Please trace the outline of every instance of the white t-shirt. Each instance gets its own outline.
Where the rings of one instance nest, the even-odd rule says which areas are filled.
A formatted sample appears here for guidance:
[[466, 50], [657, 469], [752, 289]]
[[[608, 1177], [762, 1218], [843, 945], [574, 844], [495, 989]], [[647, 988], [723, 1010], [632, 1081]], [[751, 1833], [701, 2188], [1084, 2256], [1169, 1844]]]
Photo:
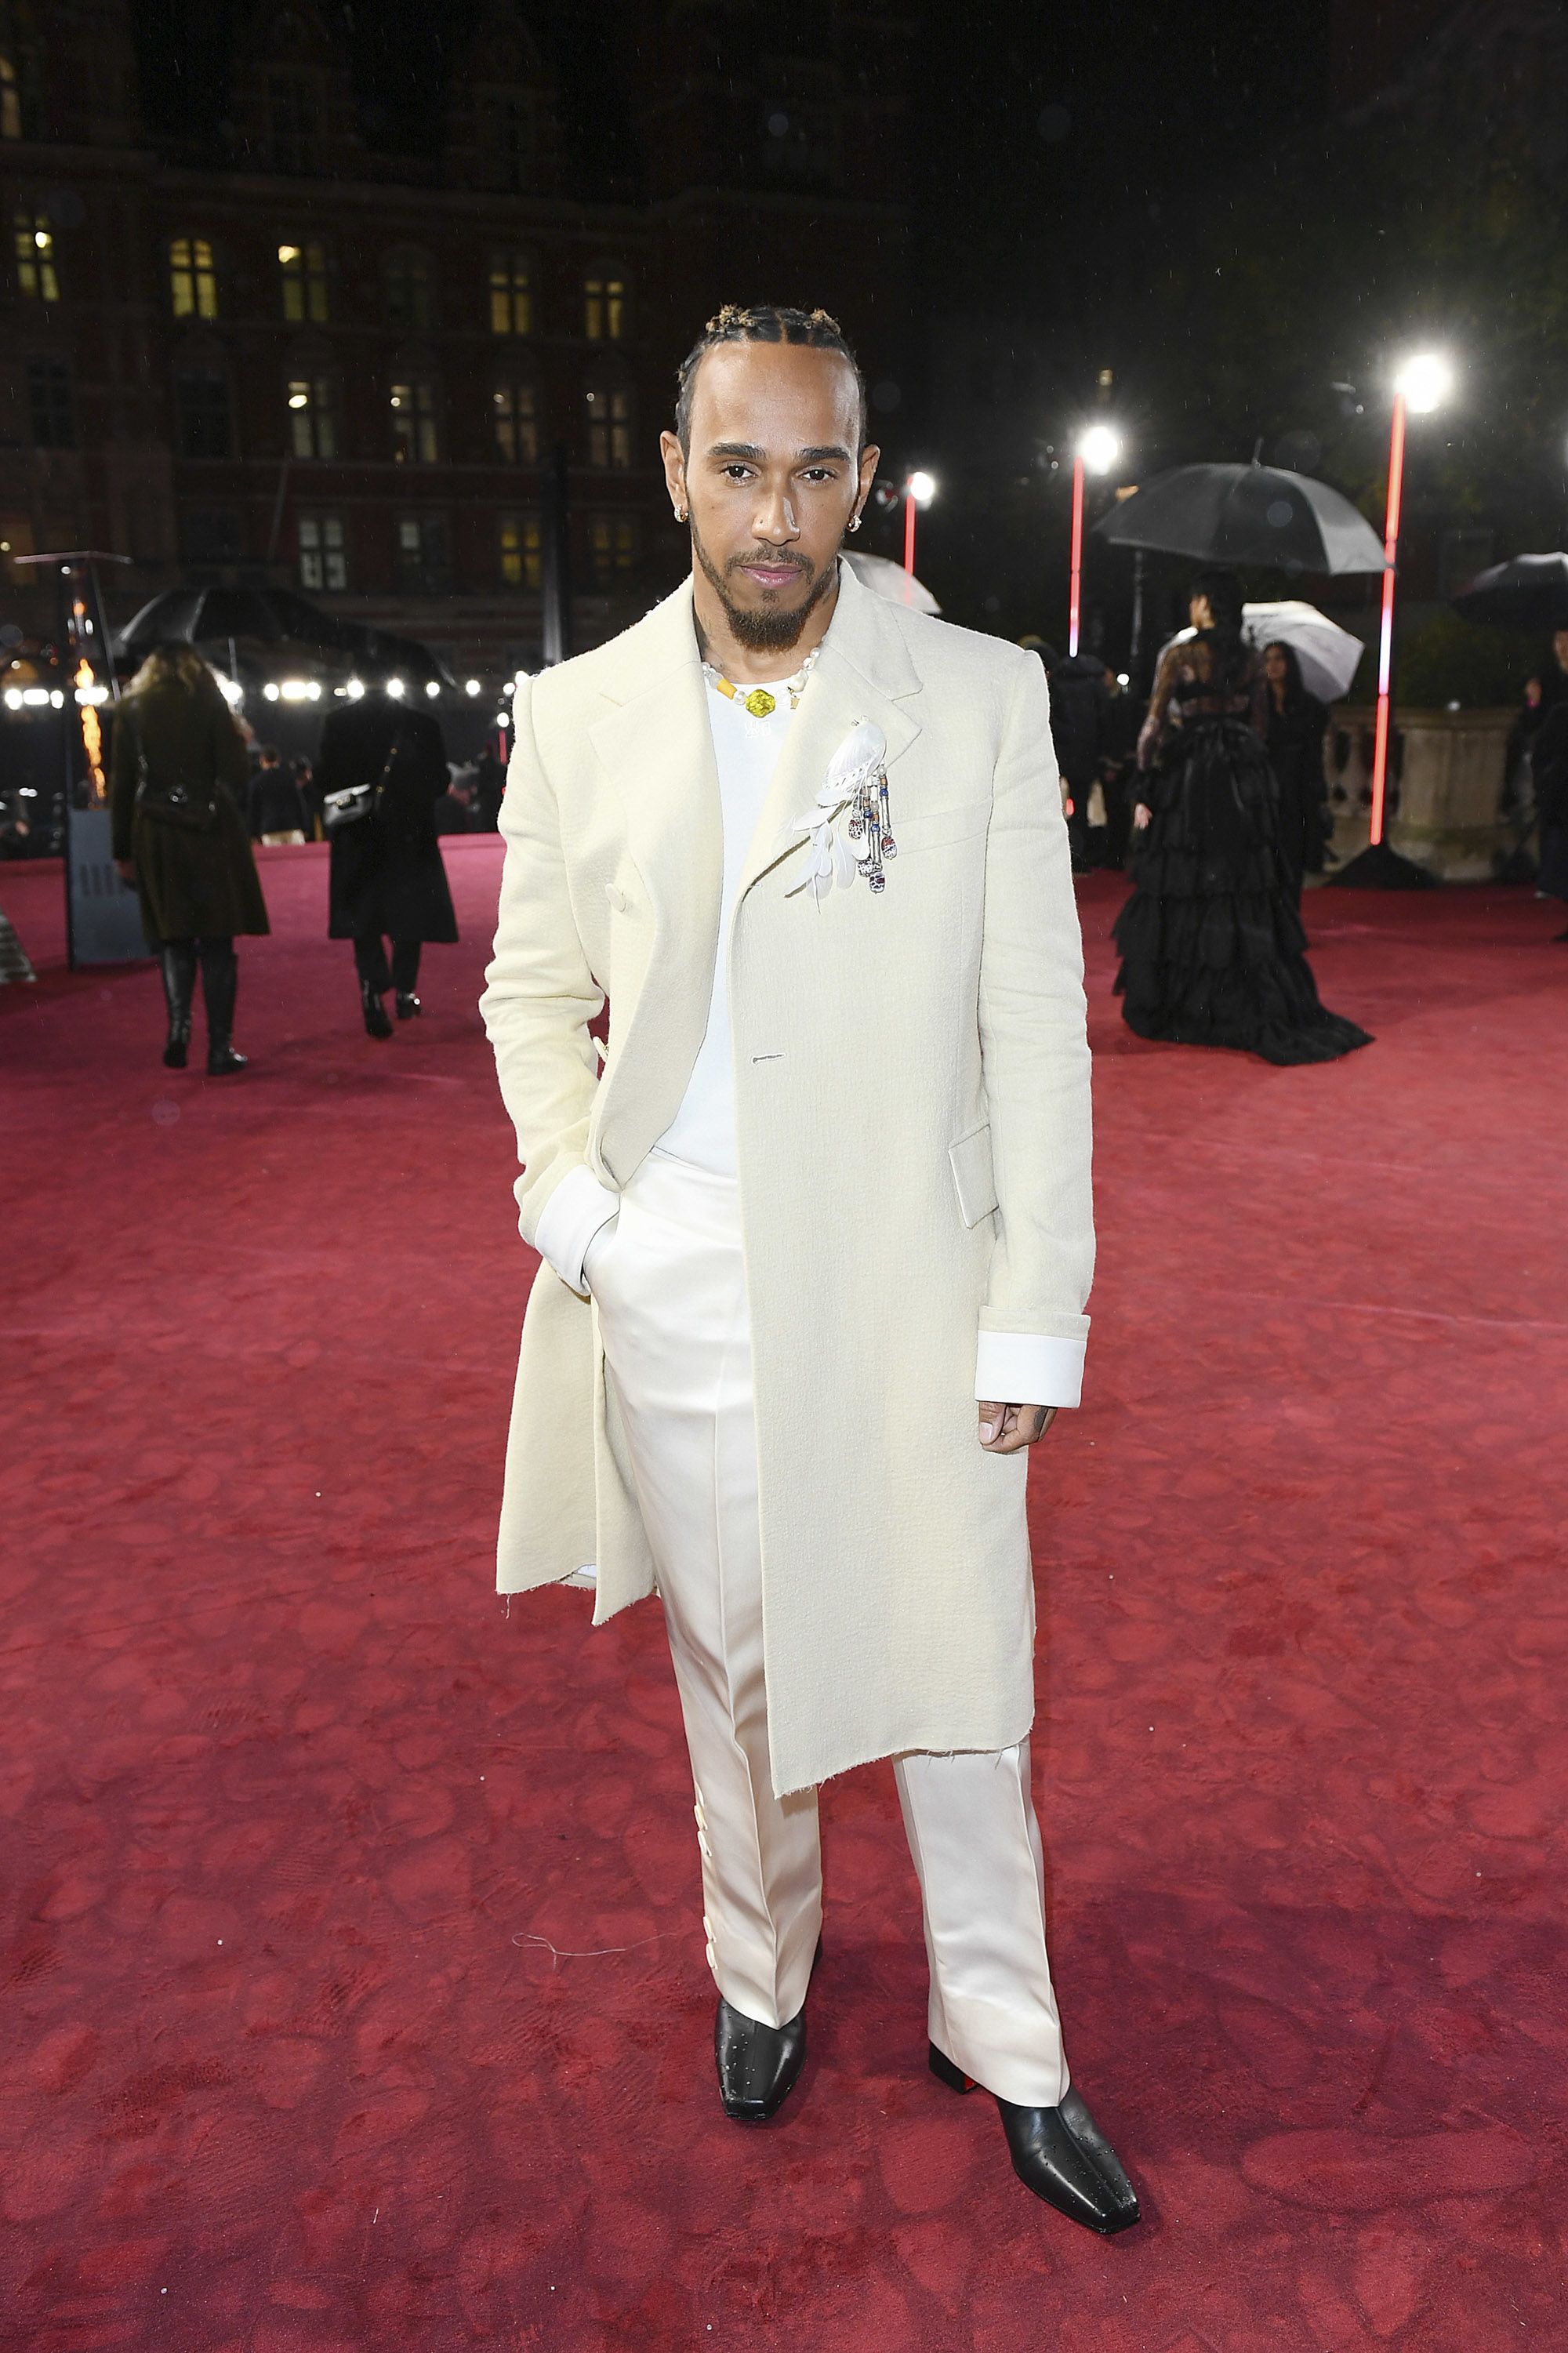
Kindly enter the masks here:
[[706, 696], [717, 767], [722, 823], [722, 889], [714, 974], [706, 1029], [680, 1107], [654, 1148], [711, 1173], [735, 1178], [738, 1174], [731, 1038], [728, 993], [728, 944], [739, 883], [763, 803], [793, 717], [788, 692], [781, 684], [773, 713], [760, 718], [747, 712], [740, 700], [721, 694], [709, 678]]

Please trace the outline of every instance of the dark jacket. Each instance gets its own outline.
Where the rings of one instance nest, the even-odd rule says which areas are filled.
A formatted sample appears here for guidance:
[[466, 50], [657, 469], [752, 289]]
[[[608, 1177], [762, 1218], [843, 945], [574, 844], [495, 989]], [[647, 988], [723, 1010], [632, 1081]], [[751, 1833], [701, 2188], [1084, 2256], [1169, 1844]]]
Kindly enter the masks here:
[[1538, 889], [1550, 895], [1568, 901], [1568, 700], [1559, 700], [1552, 706], [1534, 734], [1531, 757], [1539, 833], [1540, 864]]
[[314, 781], [323, 797], [359, 785], [383, 786], [379, 814], [331, 833], [329, 935], [336, 939], [386, 935], [395, 940], [454, 943], [459, 936], [434, 824], [433, 808], [448, 784], [442, 733], [434, 716], [379, 696], [331, 712], [323, 727]]
[[[205, 671], [192, 686], [172, 678], [124, 697], [115, 712], [110, 766], [113, 855], [134, 861], [145, 936], [153, 948], [165, 941], [266, 934], [270, 928], [239, 800], [247, 786], [248, 763], [245, 746], [215, 680]], [[145, 762], [145, 791], [140, 789]]]
[[1323, 766], [1324, 739], [1329, 720], [1325, 705], [1306, 692], [1278, 710], [1270, 691], [1267, 709], [1265, 742], [1279, 788], [1280, 849], [1293, 878], [1323, 870], [1330, 791]]
[[1100, 761], [1106, 751], [1106, 719], [1109, 699], [1104, 665], [1092, 656], [1081, 654], [1060, 660], [1049, 673], [1051, 730], [1061, 776], [1074, 797], [1084, 797], [1098, 776]]
[[302, 794], [291, 773], [279, 766], [258, 768], [250, 780], [248, 791], [250, 830], [253, 838], [295, 830], [310, 833], [310, 822]]

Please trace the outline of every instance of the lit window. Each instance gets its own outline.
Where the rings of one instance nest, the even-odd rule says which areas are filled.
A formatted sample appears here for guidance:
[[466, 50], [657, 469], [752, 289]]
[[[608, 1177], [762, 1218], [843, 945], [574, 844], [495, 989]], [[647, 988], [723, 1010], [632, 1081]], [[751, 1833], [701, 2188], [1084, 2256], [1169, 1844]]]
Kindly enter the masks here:
[[206, 321], [218, 316], [217, 289], [211, 243], [202, 238], [180, 237], [170, 240], [168, 251], [171, 309], [175, 318], [196, 317]]
[[590, 519], [588, 539], [590, 581], [595, 588], [609, 589], [626, 578], [634, 568], [637, 548], [637, 526], [631, 519], [596, 516]]
[[329, 282], [325, 248], [319, 241], [303, 244], [280, 243], [278, 248], [284, 318], [292, 322], [326, 323], [330, 318]]
[[537, 515], [502, 515], [498, 522], [500, 578], [505, 586], [538, 592], [542, 582], [542, 547], [541, 524]]
[[399, 463], [432, 463], [438, 458], [435, 389], [428, 379], [413, 379], [393, 385], [389, 396], [395, 458]]
[[300, 586], [317, 591], [342, 591], [348, 586], [343, 519], [334, 515], [304, 515], [298, 520], [298, 537]]
[[178, 373], [174, 379], [179, 454], [185, 459], [226, 459], [232, 454], [231, 406], [227, 379], [220, 371], [190, 370]]
[[493, 433], [498, 455], [509, 464], [531, 465], [537, 462], [539, 444], [538, 396], [535, 386], [525, 382], [498, 385], [492, 396]]
[[494, 335], [528, 335], [532, 326], [531, 265], [528, 257], [515, 253], [492, 254], [489, 274], [490, 328]]
[[384, 264], [384, 286], [386, 319], [392, 326], [424, 330], [433, 322], [428, 256], [419, 249], [399, 248], [386, 254]]
[[438, 514], [410, 514], [399, 518], [397, 529], [397, 586], [406, 593], [441, 593], [449, 586], [448, 545], [446, 517]]
[[25, 298], [52, 303], [59, 299], [54, 234], [47, 213], [21, 209], [14, 215], [14, 241], [18, 292]]
[[293, 456], [303, 459], [331, 459], [336, 455], [335, 415], [331, 380], [323, 375], [289, 380], [287, 393], [291, 449]]
[[69, 370], [67, 362], [58, 359], [37, 358], [27, 361], [27, 381], [32, 438], [36, 448], [62, 449], [74, 447], [75, 439]]
[[0, 138], [15, 140], [23, 137], [23, 118], [19, 79], [16, 66], [9, 57], [0, 55]]
[[588, 341], [618, 341], [624, 336], [626, 321], [626, 288], [623, 277], [597, 269], [584, 280], [584, 333]]
[[587, 461], [592, 468], [623, 470], [631, 465], [631, 396], [625, 387], [597, 385], [587, 388], [584, 397], [587, 424]]

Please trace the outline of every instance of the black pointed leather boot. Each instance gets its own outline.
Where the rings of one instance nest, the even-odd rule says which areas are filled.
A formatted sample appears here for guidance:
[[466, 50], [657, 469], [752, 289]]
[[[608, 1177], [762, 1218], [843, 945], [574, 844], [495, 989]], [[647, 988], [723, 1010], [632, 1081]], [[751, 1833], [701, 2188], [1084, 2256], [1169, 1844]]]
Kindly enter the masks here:
[[367, 1034], [374, 1039], [384, 1039], [393, 1036], [393, 1025], [386, 1013], [380, 991], [362, 977], [360, 987], [364, 1024]]
[[[1140, 2221], [1139, 2202], [1121, 2163], [1077, 2091], [1069, 2089], [1058, 2107], [1026, 2107], [996, 2098], [1016, 2173], [1026, 2187], [1068, 2219], [1100, 2235], [1116, 2235]], [[966, 2093], [977, 2086], [932, 2043], [928, 2056], [931, 2073], [955, 2092]]]
[[163, 944], [160, 961], [168, 1017], [168, 1035], [162, 1059], [168, 1069], [184, 1069], [187, 1063], [197, 962], [195, 946], [188, 941]]
[[207, 1023], [206, 1073], [212, 1077], [232, 1074], [247, 1068], [247, 1058], [233, 1050], [231, 1041], [237, 992], [237, 961], [231, 942], [204, 943], [201, 950], [202, 979]]
[[806, 2046], [805, 2009], [783, 2027], [774, 2028], [750, 2019], [720, 1998], [715, 2021], [714, 2045], [722, 2106], [727, 2116], [738, 2121], [763, 2122], [774, 2115], [795, 2084], [805, 2063]]

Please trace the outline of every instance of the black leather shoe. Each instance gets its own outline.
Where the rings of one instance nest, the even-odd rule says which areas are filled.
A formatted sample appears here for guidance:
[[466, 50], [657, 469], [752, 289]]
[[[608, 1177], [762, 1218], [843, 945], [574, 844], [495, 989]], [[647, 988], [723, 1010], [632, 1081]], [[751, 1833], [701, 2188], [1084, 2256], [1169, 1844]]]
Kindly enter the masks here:
[[396, 1016], [399, 1021], [404, 1021], [420, 1016], [423, 1010], [421, 999], [414, 991], [396, 991], [395, 1001]]
[[[1068, 2219], [1100, 2235], [1116, 2235], [1140, 2221], [1139, 2201], [1120, 2162], [1077, 2091], [1070, 2089], [1056, 2107], [1024, 2107], [996, 2098], [1016, 2173], [1026, 2187]], [[931, 2073], [955, 2092], [968, 2092], [977, 2086], [932, 2043], [928, 2056]]]
[[393, 1036], [393, 1025], [386, 1013], [380, 992], [366, 982], [361, 981], [361, 991], [364, 1025], [367, 1034], [374, 1039], [384, 1039]]
[[737, 2121], [762, 2122], [774, 2115], [796, 2083], [805, 2062], [806, 2045], [805, 2010], [781, 2028], [773, 2028], [746, 2017], [721, 1997], [716, 2012], [714, 2043], [721, 2101], [725, 2115]]
[[237, 1073], [248, 1067], [248, 1058], [226, 1044], [209, 1047], [206, 1061], [206, 1072], [209, 1078]]

